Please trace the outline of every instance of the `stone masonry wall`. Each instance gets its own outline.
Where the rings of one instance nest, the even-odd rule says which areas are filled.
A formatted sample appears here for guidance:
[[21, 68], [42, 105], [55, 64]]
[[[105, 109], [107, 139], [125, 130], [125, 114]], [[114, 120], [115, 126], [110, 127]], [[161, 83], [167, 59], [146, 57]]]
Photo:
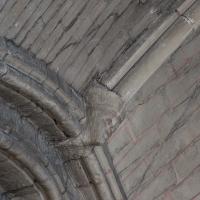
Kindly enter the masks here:
[[200, 56], [199, 44], [200, 42], [200, 37], [198, 32], [187, 40], [177, 51], [148, 81], [131, 101], [127, 104], [127, 116], [121, 125], [108, 141], [108, 145], [114, 166], [124, 189], [129, 200], [196, 200], [200, 199], [199, 189], [200, 187]]
[[6, 0], [0, 0], [0, 35], [11, 40], [16, 44], [33, 53], [37, 58], [45, 61], [49, 67], [65, 79], [68, 84], [72, 85], [75, 89], [80, 90], [84, 88], [92, 78], [96, 74], [100, 75], [111, 68], [119, 69], [153, 31], [165, 20], [167, 16], [174, 12], [175, 10], [184, 0], [150, 0], [146, 1], [132, 0]]

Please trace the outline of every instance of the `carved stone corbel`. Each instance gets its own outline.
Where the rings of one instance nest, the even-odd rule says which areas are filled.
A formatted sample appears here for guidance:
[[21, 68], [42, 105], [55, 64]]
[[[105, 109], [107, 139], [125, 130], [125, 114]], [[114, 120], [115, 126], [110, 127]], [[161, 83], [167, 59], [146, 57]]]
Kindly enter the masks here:
[[87, 107], [86, 111], [87, 121], [88, 130], [86, 134], [87, 138], [87, 141], [92, 144], [101, 144], [105, 143], [106, 139], [111, 136], [112, 133], [118, 124], [122, 121], [123, 115], [122, 110], [123, 112], [123, 103], [121, 99], [118, 95], [101, 85], [97, 83], [94, 83], [92, 87], [89, 88], [86, 94], [86, 103]]
[[122, 121], [124, 117], [123, 107], [123, 103], [120, 97], [115, 93], [109, 90], [105, 87], [99, 83], [95, 82], [87, 91], [85, 95], [86, 111], [86, 117], [82, 121], [82, 125], [83, 129], [81, 134], [77, 138], [72, 138], [59, 144], [62, 146], [74, 147], [75, 146], [98, 146], [104, 144], [107, 138], [109, 138], [114, 131]]

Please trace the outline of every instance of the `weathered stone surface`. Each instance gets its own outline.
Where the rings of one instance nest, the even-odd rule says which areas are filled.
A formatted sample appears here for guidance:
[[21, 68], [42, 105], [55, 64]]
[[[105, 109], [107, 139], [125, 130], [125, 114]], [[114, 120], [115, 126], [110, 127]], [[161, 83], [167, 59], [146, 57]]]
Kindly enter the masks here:
[[[94, 84], [94, 86], [88, 89], [88, 91], [86, 95], [87, 113], [88, 126], [89, 130], [89, 136], [86, 135], [86, 139], [87, 137], [88, 138], [88, 142], [94, 144], [101, 144], [105, 143], [106, 139], [111, 135], [116, 126], [120, 123], [122, 115], [123, 102], [121, 100], [115, 93], [111, 92], [100, 85], [98, 84]], [[86, 140], [87, 143], [87, 139]]]
[[[0, 0], [0, 69], [0, 199], [5, 200], [11, 199], [16, 200], [28, 199], [33, 200], [131, 200], [199, 200], [200, 132], [200, 81], [199, 37], [200, 29], [199, 13], [200, 3], [196, 0], [168, 0], [164, 1], [158, 0], [141, 1], [125, 0]], [[146, 61], [147, 66], [158, 66], [157, 71], [151, 71], [151, 77], [140, 85], [138, 91], [129, 102], [123, 102], [124, 97], [123, 93], [116, 89], [119, 85], [119, 79], [113, 87], [115, 92], [111, 91], [105, 80], [117, 72], [121, 72], [125, 63], [141, 49], [147, 48], [133, 65], [129, 66], [137, 79], [137, 71], [134, 64], [140, 64]], [[163, 29], [162, 34], [154, 38], [154, 31]], [[127, 81], [126, 75], [130, 70], [121, 76]], [[139, 85], [130, 85], [131, 90]], [[153, 60], [148, 56], [154, 54]]]
[[142, 192], [137, 194], [133, 197], [136, 199], [147, 200], [152, 200], [154, 199], [161, 194], [167, 189], [176, 184], [176, 176], [174, 172], [170, 167], [169, 169], [168, 169], [160, 174], [157, 178], [156, 176], [155, 178], [150, 184], [143, 188], [141, 187], [140, 189], [141, 191]]
[[55, 14], [49, 21], [44, 28], [38, 37], [35, 41], [31, 48], [31, 50], [35, 53], [37, 53], [42, 47], [43, 43], [45, 43], [45, 40], [49, 37], [52, 32], [56, 27], [57, 25], [65, 15], [68, 11], [72, 5], [74, 3], [71, 1], [65, 1], [60, 10], [56, 13]]
[[13, 39], [16, 35], [21, 29], [29, 18], [30, 18], [32, 14], [35, 10], [41, 1], [42, 0], [38, 0], [34, 1], [30, 1], [30, 2], [27, 6], [27, 7], [23, 12], [18, 18], [15, 22], [13, 26], [11, 26], [7, 32], [6, 37], [10, 39]]
[[[158, 26], [165, 20], [167, 16], [173, 12], [184, 0], [175, 1], [168, 0], [165, 2], [160, 2], [159, 0], [142, 3], [130, 0], [114, 0], [110, 1], [104, 0], [98, 1], [90, 0], [74, 1], [68, 0], [50, 1], [39, 0], [35, 1], [30, 1], [27, 5], [17, 2], [21, 11], [15, 12], [11, 12], [16, 10], [14, 5], [15, 1], [9, 1], [4, 6], [4, 0], [2, 3], [3, 8], [1, 12], [2, 20], [10, 15], [11, 21], [1, 28], [2, 34], [9, 38], [14, 40], [17, 45], [21, 44], [24, 48], [29, 49], [39, 58], [44, 60], [49, 63], [54, 63], [52, 69], [57, 72], [57, 69], [60, 69], [60, 75], [66, 78], [68, 83], [72, 84], [77, 89], [84, 89], [91, 79], [89, 78], [97, 73], [102, 73], [110, 68], [116, 70], [127, 61], [128, 57], [138, 49], [138, 48], [151, 33]], [[4, 29], [8, 30], [5, 33]]]
[[29, 31], [30, 31], [32, 27], [35, 23], [38, 20], [48, 7], [52, 1], [53, 0], [48, 0], [46, 1], [42, 1], [38, 6], [34, 13], [33, 13], [29, 19], [25, 24], [17, 36], [14, 41], [15, 41], [16, 44], [20, 44], [24, 39]]
[[23, 0], [21, 1], [17, 1], [15, 5], [12, 8], [7, 16], [1, 21], [1, 26], [0, 24], [1, 28], [0, 33], [1, 36], [5, 35], [5, 34], [9, 28], [10, 27], [12, 26], [16, 19], [21, 13], [26, 6], [29, 2], [31, 0]]
[[199, 168], [195, 169], [193, 173], [192, 173], [190, 177], [189, 177], [182, 183], [172, 191], [172, 197], [178, 200], [180, 199], [184, 200], [191, 199], [195, 198], [199, 193]]

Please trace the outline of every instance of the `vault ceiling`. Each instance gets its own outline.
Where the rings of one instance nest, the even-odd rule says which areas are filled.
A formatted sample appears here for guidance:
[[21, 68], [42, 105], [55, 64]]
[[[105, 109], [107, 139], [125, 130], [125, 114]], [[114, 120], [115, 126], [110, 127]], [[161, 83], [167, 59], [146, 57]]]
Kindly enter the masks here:
[[164, 20], [169, 15], [184, 1], [178, 0], [174, 1], [170, 0], [163, 1], [159, 0], [144, 1], [134, 0], [44, 0], [1, 0], [0, 9], [0, 35], [12, 41], [17, 45], [33, 53], [39, 59], [43, 60], [60, 76], [64, 77], [68, 84], [72, 85], [75, 89], [79, 90], [83, 89], [94, 76], [101, 77], [102, 73], [107, 71], [111, 68], [117, 69], [124, 64], [129, 56], [133, 54], [146, 39]]
[[196, 200], [200, 198], [200, 155], [200, 125], [200, 113], [199, 109], [200, 89], [200, 61], [199, 57], [200, 31], [200, 1], [196, 0], [0, 0], [0, 200], [141, 200]]

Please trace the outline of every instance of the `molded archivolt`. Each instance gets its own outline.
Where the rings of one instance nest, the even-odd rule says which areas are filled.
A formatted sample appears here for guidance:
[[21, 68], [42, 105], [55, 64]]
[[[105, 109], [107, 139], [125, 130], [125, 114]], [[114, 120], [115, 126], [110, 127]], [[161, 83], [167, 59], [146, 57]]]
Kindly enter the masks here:
[[[61, 156], [51, 143], [46, 141], [42, 130], [39, 131], [38, 127], [30, 122], [29, 122], [27, 118], [20, 116], [16, 111], [13, 106], [1, 99], [0, 102], [0, 108], [1, 112], [0, 119], [0, 149], [3, 154], [7, 155], [8, 159], [10, 163], [16, 163], [16, 167], [21, 173], [22, 178], [11, 177], [9, 184], [16, 182], [16, 188], [6, 188], [3, 193], [10, 194], [21, 189], [17, 187], [25, 176], [29, 183], [26, 184], [22, 183], [22, 188], [26, 186], [31, 186], [38, 192], [42, 199], [68, 199], [63, 196], [68, 188], [65, 188], [66, 182], [70, 180], [64, 180], [64, 177], [68, 177], [65, 173], [63, 162]], [[4, 181], [0, 180], [1, 187], [5, 188]], [[12, 169], [7, 172], [9, 177], [12, 176]], [[6, 165], [2, 171], [7, 169]]]
[[[80, 120], [85, 117], [84, 104], [79, 96], [69, 87], [62, 84], [55, 75], [48, 71], [44, 63], [34, 59], [33, 55], [29, 55], [15, 47], [12, 43], [0, 37], [0, 131], [0, 169], [7, 171], [7, 181], [0, 177], [0, 193], [4, 199], [34, 199], [50, 200], [81, 199], [78, 192], [75, 189], [70, 178], [69, 171], [65, 166], [66, 153], [64, 156], [62, 149], [55, 147], [69, 138], [79, 136], [82, 130]], [[14, 178], [12, 172], [16, 172]]]
[[37, 60], [33, 56], [14, 46], [12, 42], [8, 41], [3, 38], [0, 38], [0, 75], [2, 84], [6, 85], [6, 86], [29, 99], [37, 105], [43, 110], [51, 117], [52, 117], [59, 128], [64, 132], [66, 136], [76, 136], [80, 134], [81, 130], [79, 121], [84, 117], [84, 105], [82, 100], [76, 93], [73, 89], [68, 86], [64, 81], [60, 81], [56, 74], [50, 71], [47, 67], [45, 63]]

